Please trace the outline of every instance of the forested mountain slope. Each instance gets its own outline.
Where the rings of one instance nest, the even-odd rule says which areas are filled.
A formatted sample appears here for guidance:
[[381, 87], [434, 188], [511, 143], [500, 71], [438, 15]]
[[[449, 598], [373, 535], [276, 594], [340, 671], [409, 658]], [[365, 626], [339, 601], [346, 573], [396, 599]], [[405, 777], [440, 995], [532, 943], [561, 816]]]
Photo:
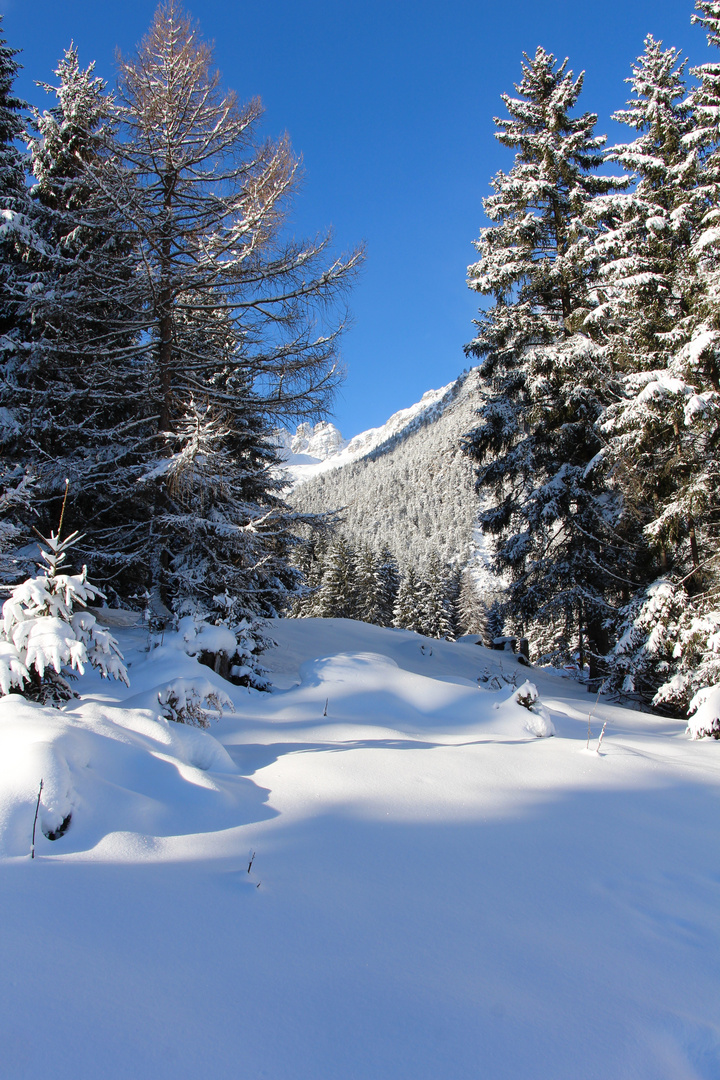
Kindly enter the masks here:
[[472, 465], [461, 450], [461, 437], [472, 428], [480, 396], [478, 372], [472, 369], [441, 390], [428, 392], [419, 403], [392, 416], [385, 426], [365, 432], [345, 444], [338, 440], [339, 450], [321, 458], [312, 458], [313, 432], [305, 429], [294, 438], [284, 437], [288, 455], [288, 472], [294, 484], [287, 501], [302, 511], [340, 511], [346, 536], [353, 545], [367, 544], [377, 550], [388, 547], [400, 562], [425, 562], [432, 552], [438, 552], [443, 560], [464, 566], [472, 555], [478, 504], [474, 490]]

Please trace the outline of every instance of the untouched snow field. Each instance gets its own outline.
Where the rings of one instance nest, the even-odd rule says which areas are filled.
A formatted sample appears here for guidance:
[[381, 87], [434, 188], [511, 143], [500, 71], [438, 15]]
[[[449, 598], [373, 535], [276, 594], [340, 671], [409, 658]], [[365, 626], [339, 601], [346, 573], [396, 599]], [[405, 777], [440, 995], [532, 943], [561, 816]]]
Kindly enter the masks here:
[[[13, 698], [0, 699], [0, 927], [2, 1075], [12, 1080], [175, 1080], [179, 1078], [317, 1080], [713, 1080], [720, 1078], [720, 742], [688, 740], [683, 725], [600, 702], [592, 719], [591, 751], [585, 750], [592, 697], [571, 681], [520, 667], [506, 655], [341, 620], [286, 620], [272, 626], [278, 646], [266, 655], [277, 690], [267, 695], [231, 687], [168, 642], [148, 654], [143, 630], [113, 627], [129, 663], [130, 689], [87, 675], [76, 683], [82, 698], [59, 712]], [[207, 732], [162, 720], [156, 698], [173, 680], [201, 677], [226, 691], [235, 703]], [[544, 719], [513, 701], [513, 688], [480, 689], [477, 676], [501, 672], [534, 682], [557, 735], [539, 739], [529, 731]], [[28, 857], [39, 779], [45, 780], [33, 860]], [[70, 828], [54, 843], [44, 836], [70, 814]]]

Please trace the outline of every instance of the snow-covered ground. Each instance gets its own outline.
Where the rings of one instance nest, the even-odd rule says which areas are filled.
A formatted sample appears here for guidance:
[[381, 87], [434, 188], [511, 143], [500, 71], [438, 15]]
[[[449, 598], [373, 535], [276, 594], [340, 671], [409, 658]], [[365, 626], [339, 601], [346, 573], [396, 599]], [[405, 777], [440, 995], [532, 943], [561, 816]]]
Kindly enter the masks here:
[[[92, 1080], [265, 1077], [274, 1080], [704, 1080], [720, 1077], [720, 851], [720, 742], [688, 740], [683, 725], [600, 701], [587, 728], [594, 700], [571, 680], [530, 672], [557, 735], [539, 739], [530, 732], [543, 717], [515, 702], [511, 685], [495, 691], [478, 687], [478, 676], [529, 675], [506, 655], [340, 620], [280, 621], [273, 629], [278, 646], [267, 655], [277, 689], [268, 695], [231, 687], [174, 646], [172, 637], [148, 655], [143, 630], [113, 626], [129, 661], [130, 689], [87, 675], [77, 682], [82, 698], [60, 712], [28, 704], [15, 696], [0, 700], [0, 930], [2, 1075], [13, 1079]], [[156, 698], [173, 680], [202, 678], [229, 693], [235, 705], [205, 732], [162, 720]], [[33, 861], [28, 857], [39, 779], [45, 780]], [[55, 842], [44, 836], [70, 815], [70, 826]]]

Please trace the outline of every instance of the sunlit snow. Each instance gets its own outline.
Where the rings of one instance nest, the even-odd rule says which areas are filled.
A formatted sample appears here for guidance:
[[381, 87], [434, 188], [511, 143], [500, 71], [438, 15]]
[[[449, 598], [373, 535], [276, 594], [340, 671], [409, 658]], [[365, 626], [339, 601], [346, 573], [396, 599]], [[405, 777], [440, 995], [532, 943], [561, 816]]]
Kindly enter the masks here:
[[[518, 665], [512, 655], [342, 620], [283, 620], [271, 627], [278, 645], [265, 656], [277, 689], [270, 695], [231, 686], [181, 649], [163, 645], [147, 653], [148, 633], [116, 619], [113, 628], [129, 662], [130, 689], [88, 673], [75, 684], [82, 697], [60, 710], [30, 704], [15, 694], [0, 700], [3, 1075], [15, 1078], [270, 1078], [274, 1080], [519, 1080], [711, 1078], [720, 1062], [717, 825], [720, 742], [690, 740], [682, 724], [595, 699], [576, 683]], [[207, 732], [166, 720], [158, 698], [176, 680], [202, 681], [233, 700]], [[30, 859], [32, 827], [41, 779], [35, 860]], [[46, 838], [70, 817], [64, 836]]]

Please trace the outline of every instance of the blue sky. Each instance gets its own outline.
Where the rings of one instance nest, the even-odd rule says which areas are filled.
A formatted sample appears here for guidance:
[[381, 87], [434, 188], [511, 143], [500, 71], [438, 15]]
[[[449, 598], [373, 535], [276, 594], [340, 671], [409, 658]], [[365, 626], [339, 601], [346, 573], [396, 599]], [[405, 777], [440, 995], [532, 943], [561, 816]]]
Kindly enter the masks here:
[[[626, 99], [625, 79], [647, 33], [684, 49], [693, 64], [715, 57], [700, 28], [689, 26], [693, 0], [576, 0], [517, 0], [512, 5], [490, 0], [190, 0], [186, 5], [216, 47], [216, 59], [225, 81], [242, 99], [258, 94], [266, 105], [265, 130], [272, 136], [286, 131], [304, 160], [305, 180], [293, 214], [296, 233], [308, 235], [332, 226], [338, 250], [366, 242], [368, 259], [351, 299], [354, 321], [342, 349], [348, 377], [336, 403], [335, 419], [346, 437], [384, 422], [391, 413], [416, 401], [426, 390], [450, 382], [467, 364], [461, 346], [472, 337], [477, 301], [465, 285], [466, 266], [476, 257], [472, 243], [482, 223], [482, 199], [497, 168], [509, 167], [513, 156], [495, 142], [493, 116], [503, 111], [499, 96], [519, 78], [522, 51], [533, 53], [538, 43], [587, 73], [581, 108], [599, 113], [599, 131], [613, 139], [626, 137], [608, 118]], [[156, 5], [153, 0], [107, 3], [87, 0], [0, 0], [8, 43], [23, 50], [18, 92], [39, 106], [45, 98], [32, 81], [52, 81], [52, 71], [71, 39], [75, 39], [83, 66], [96, 59], [98, 73], [113, 83], [115, 47], [130, 53], [147, 28]]]

